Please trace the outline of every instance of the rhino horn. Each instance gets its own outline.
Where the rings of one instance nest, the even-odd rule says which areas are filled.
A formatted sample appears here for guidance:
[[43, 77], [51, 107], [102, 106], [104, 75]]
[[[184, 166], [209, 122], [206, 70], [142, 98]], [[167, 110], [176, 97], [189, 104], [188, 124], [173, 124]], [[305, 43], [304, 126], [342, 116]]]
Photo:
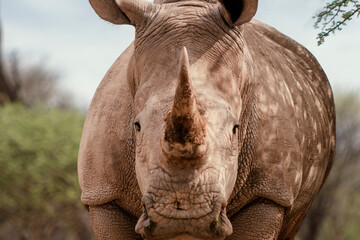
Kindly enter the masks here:
[[186, 48], [184, 47], [181, 53], [179, 74], [178, 79], [178, 83], [175, 94], [173, 106], [165, 120], [166, 124], [165, 131], [165, 137], [164, 152], [172, 157], [179, 159], [196, 159], [203, 155], [204, 151], [205, 135], [205, 122], [199, 111], [195, 92], [193, 88], [189, 71], [189, 57]]

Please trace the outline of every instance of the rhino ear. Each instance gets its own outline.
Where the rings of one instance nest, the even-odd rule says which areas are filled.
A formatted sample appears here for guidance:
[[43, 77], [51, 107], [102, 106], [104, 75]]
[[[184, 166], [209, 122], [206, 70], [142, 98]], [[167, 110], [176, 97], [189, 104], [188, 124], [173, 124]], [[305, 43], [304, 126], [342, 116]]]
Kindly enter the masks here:
[[149, 2], [142, 0], [89, 0], [91, 5], [95, 11], [98, 15], [100, 17], [105, 20], [115, 24], [130, 24], [135, 26], [138, 23], [142, 22], [147, 15], [148, 17], [155, 8], [153, 4]]
[[251, 20], [256, 13], [258, 4], [258, 0], [219, 0], [222, 6], [221, 10], [226, 20], [230, 25], [234, 25], [237, 26], [245, 23]]

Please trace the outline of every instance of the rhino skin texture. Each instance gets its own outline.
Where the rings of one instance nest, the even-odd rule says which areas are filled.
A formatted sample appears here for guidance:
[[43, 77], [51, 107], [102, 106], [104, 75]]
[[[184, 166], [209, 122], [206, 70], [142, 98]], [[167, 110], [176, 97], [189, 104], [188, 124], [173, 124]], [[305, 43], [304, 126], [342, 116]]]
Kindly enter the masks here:
[[253, 19], [259, 4], [254, 0], [238, 1], [226, 0], [156, 1], [152, 3], [141, 0], [89, 0], [99, 17], [115, 24], [132, 24], [136, 31], [135, 40], [121, 55], [106, 74], [95, 94], [87, 115], [79, 151], [78, 169], [82, 203], [88, 208], [95, 239], [274, 239], [294, 239], [304, 217], [331, 168], [335, 145], [335, 112], [332, 91], [326, 76], [316, 59], [304, 47], [270, 27]]

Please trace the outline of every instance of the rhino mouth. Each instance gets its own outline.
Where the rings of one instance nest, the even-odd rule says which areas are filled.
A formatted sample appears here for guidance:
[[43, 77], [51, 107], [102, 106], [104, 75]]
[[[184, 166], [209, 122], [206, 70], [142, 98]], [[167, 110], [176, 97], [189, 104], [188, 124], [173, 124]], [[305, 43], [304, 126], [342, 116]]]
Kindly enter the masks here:
[[[144, 239], [154, 240], [177, 239], [206, 239], [219, 240], [224, 239], [232, 233], [232, 225], [226, 215], [226, 209], [222, 207], [220, 211], [216, 210], [212, 213], [198, 219], [181, 219], [183, 218], [176, 219], [172, 218], [164, 219], [160, 223], [153, 220], [148, 214], [145, 207], [144, 208], [143, 212], [136, 226], [136, 232], [142, 235]], [[189, 237], [177, 238], [176, 237], [185, 235]]]
[[[164, 181], [159, 179], [151, 184], [148, 191], [142, 198], [143, 212], [136, 226], [136, 232], [142, 235], [144, 239], [196, 239], [223, 239], [232, 233], [232, 226], [226, 215], [226, 201], [220, 190], [221, 188], [217, 181], [211, 181], [211, 179], [215, 180], [218, 176], [216, 172], [209, 170], [205, 176], [210, 176], [206, 184], [201, 180], [202, 178], [186, 182], [181, 181], [175, 182]], [[184, 235], [190, 236], [185, 238], [175, 238]]]

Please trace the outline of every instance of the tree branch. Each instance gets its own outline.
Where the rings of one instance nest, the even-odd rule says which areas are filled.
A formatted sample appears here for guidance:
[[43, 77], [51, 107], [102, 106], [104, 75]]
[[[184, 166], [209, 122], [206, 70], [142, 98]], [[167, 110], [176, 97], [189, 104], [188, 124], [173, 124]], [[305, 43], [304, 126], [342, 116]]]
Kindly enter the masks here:
[[[335, 31], [336, 30], [341, 30], [340, 27], [340, 26], [344, 25], [347, 21], [351, 20], [351, 17], [355, 15], [355, 14], [359, 12], [360, 14], [360, 7], [356, 8], [358, 9], [353, 9], [353, 12], [347, 16], [345, 17], [344, 17], [342, 21], [338, 21], [333, 27], [326, 29], [326, 31], [318, 34], [317, 40], [319, 38], [318, 45], [320, 45], [324, 42], [324, 38], [328, 36], [329, 36], [330, 33]], [[323, 29], [324, 29], [326, 25], [330, 23], [337, 15], [339, 12], [339, 10], [329, 22], [325, 23]]]

